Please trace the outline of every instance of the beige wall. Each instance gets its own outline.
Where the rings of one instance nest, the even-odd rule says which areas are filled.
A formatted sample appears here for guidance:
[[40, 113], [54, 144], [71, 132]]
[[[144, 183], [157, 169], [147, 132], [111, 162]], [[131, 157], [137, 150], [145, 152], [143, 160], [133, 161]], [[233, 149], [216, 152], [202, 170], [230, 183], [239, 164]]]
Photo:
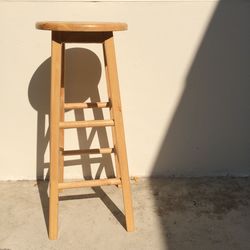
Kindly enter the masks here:
[[[50, 36], [49, 32], [36, 30], [34, 26], [37, 20], [69, 20], [124, 21], [129, 25], [129, 31], [116, 34], [116, 46], [127, 142], [127, 146], [131, 175], [146, 176], [150, 175], [183, 176], [218, 175], [250, 175], [250, 137], [248, 132], [250, 123], [250, 90], [249, 79], [250, 51], [249, 14], [250, 6], [248, 1], [210, 1], [196, 0], [192, 1], [122, 2], [55, 1], [0, 1], [0, 22], [1, 26], [0, 45], [0, 104], [1, 108], [0, 141], [0, 179], [33, 179], [46, 173], [48, 165], [48, 90], [49, 78]], [[86, 99], [90, 96], [79, 96], [80, 90], [84, 93], [86, 87], [77, 85], [77, 79], [82, 77], [87, 89], [95, 100], [106, 95], [103, 86], [105, 76], [102, 69], [102, 56], [100, 47], [91, 45], [84, 49], [68, 49], [67, 55], [68, 61], [72, 62], [66, 79], [77, 86], [67, 98], [73, 97]], [[88, 146], [90, 131], [71, 131], [66, 134], [68, 148], [79, 147], [78, 134], [81, 138], [80, 146]], [[66, 168], [66, 174], [68, 178], [82, 177], [81, 161], [87, 164], [85, 159], [68, 159], [66, 165], [75, 164], [75, 166]], [[101, 165], [107, 173], [112, 174], [112, 170], [107, 166], [112, 159], [104, 158]], [[100, 131], [99, 136], [102, 145], [106, 145], [109, 132]], [[91, 159], [94, 175], [98, 170], [100, 159]], [[69, 111], [66, 116], [70, 119], [81, 118], [82, 114]], [[88, 70], [87, 74], [77, 67], [76, 62], [83, 60], [83, 64]], [[87, 166], [83, 175], [88, 175], [90, 171]], [[94, 114], [87, 112], [86, 117], [91, 118]], [[98, 141], [96, 137], [92, 143], [98, 145]], [[97, 76], [90, 75], [93, 70]], [[101, 117], [100, 111], [96, 116]]]

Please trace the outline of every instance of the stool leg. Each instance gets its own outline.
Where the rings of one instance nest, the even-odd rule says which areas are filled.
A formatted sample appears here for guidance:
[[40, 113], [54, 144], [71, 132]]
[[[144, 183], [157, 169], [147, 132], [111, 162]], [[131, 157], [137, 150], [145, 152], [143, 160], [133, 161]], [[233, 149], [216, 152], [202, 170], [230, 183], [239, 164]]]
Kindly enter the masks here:
[[[60, 98], [60, 121], [63, 122], [64, 120], [64, 109], [65, 97], [64, 78], [64, 67], [65, 49], [65, 44], [63, 43], [61, 47], [61, 69], [61, 79]], [[63, 153], [64, 147], [64, 129], [60, 129], [60, 136], [59, 134], [60, 144], [59, 169], [59, 181], [61, 184], [64, 180], [64, 157]], [[63, 190], [59, 191], [62, 192], [62, 191]]]
[[[110, 102], [111, 98], [110, 83], [108, 70], [106, 66], [105, 68], [105, 73], [106, 77], [107, 89], [109, 100]], [[114, 155], [115, 161], [116, 172], [116, 176], [117, 178], [121, 178], [120, 169], [120, 167], [118, 159], [116, 152]], [[116, 136], [114, 127], [112, 127], [112, 135], [114, 147], [116, 147]], [[105, 53], [105, 48], [103, 45], [103, 51], [104, 55], [105, 65], [107, 65]], [[110, 118], [110, 119], [114, 119], [113, 114], [111, 111]], [[119, 187], [121, 187], [120, 183], [118, 186]]]
[[104, 46], [105, 58], [108, 76], [109, 81], [108, 81], [111, 98], [112, 106], [112, 113], [114, 118], [115, 126], [116, 148], [115, 148], [119, 163], [120, 167], [121, 180], [122, 184], [123, 197], [125, 214], [127, 231], [134, 231], [134, 223], [131, 192], [128, 169], [128, 165], [125, 141], [123, 122], [121, 107], [120, 95], [118, 77], [116, 63], [114, 43], [113, 35], [111, 32], [111, 37], [104, 41]]
[[59, 157], [59, 131], [60, 109], [60, 91], [61, 77], [62, 47], [62, 43], [58, 41], [58, 33], [52, 31], [52, 42], [51, 73], [51, 90], [50, 126], [50, 189], [49, 212], [49, 239], [53, 240], [57, 239], [58, 231], [58, 179]]

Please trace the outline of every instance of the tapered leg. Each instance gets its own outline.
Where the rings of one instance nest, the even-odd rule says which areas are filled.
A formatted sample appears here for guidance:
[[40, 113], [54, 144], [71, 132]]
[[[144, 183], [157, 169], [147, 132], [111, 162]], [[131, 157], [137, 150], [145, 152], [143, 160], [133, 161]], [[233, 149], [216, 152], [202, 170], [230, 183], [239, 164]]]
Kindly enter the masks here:
[[[63, 122], [64, 120], [64, 107], [65, 97], [64, 78], [64, 67], [65, 49], [65, 44], [63, 43], [61, 47], [61, 76], [60, 101], [60, 121]], [[59, 182], [62, 183], [64, 179], [64, 158], [63, 154], [64, 146], [64, 129], [61, 128], [60, 131], [59, 140], [60, 138], [60, 147], [59, 166]], [[59, 191], [62, 192], [62, 191], [63, 190]]]
[[60, 130], [59, 132], [60, 109], [60, 93], [61, 75], [62, 67], [61, 69], [62, 61], [62, 44], [60, 41], [60, 33], [56, 32], [52, 32], [52, 46], [51, 51], [52, 55], [51, 60], [51, 81], [50, 118], [50, 191], [49, 214], [49, 239], [53, 240], [57, 239], [58, 231], [58, 180], [59, 158], [59, 138]]
[[126, 221], [127, 231], [134, 231], [134, 223], [131, 192], [129, 177], [127, 156], [124, 131], [122, 114], [120, 96], [118, 77], [116, 63], [114, 43], [113, 34], [111, 37], [104, 41], [104, 45], [105, 59], [107, 70], [108, 77], [109, 81], [108, 82], [112, 105], [111, 111], [114, 119], [115, 124], [114, 129], [116, 141], [115, 149], [117, 154], [120, 167], [121, 180], [123, 193], [124, 206]]
[[[109, 100], [110, 102], [111, 100], [111, 94], [110, 85], [109, 74], [106, 59], [105, 46], [103, 43], [103, 49], [105, 64], [105, 73], [106, 77], [107, 89]], [[115, 152], [114, 157], [115, 159], [116, 175], [117, 178], [121, 178], [120, 169], [120, 167], [117, 154]], [[114, 147], [116, 148], [116, 135], [114, 127], [112, 127], [112, 135]], [[110, 113], [110, 118], [113, 119], [114, 119], [113, 114], [113, 112]], [[121, 185], [118, 185], [118, 187], [121, 187]]]

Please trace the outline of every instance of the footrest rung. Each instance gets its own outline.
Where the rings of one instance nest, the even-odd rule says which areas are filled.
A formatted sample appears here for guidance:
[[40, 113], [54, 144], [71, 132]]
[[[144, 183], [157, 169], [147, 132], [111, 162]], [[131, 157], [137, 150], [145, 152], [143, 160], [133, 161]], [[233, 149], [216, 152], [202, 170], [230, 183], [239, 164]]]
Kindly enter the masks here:
[[61, 122], [59, 123], [59, 127], [64, 129], [77, 128], [95, 127], [99, 127], [114, 126], [114, 121], [112, 120], [91, 120], [87, 121], [71, 121]]
[[111, 107], [111, 103], [109, 102], [96, 102], [92, 103], [65, 103], [64, 105], [64, 109], [79, 109], [96, 108], [106, 108]]
[[63, 153], [64, 156], [76, 155], [87, 154], [109, 154], [114, 153], [114, 148], [98, 148], [96, 149], [88, 149], [72, 150], [64, 150]]
[[87, 187], [95, 187], [100, 186], [113, 185], [117, 185], [121, 184], [121, 179], [119, 178], [110, 178], [108, 179], [87, 180], [81, 181], [70, 182], [58, 183], [58, 188], [59, 190], [64, 189], [78, 188]]

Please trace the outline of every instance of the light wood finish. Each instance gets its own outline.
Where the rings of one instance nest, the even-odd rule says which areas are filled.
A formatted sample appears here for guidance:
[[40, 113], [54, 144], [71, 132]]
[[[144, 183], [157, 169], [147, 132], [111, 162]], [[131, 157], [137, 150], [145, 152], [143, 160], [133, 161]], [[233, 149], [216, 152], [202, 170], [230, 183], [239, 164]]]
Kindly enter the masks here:
[[95, 187], [100, 186], [113, 185], [117, 185], [121, 183], [121, 180], [117, 178], [110, 178], [108, 179], [100, 179], [92, 180], [78, 181], [70, 182], [60, 183], [59, 182], [58, 187], [60, 190], [63, 189], [80, 188], [85, 187]]
[[120, 23], [114, 22], [116, 23], [110, 22], [71, 22], [51, 21], [46, 21], [44, 22], [37, 22], [36, 24], [36, 28], [39, 29], [44, 30], [61, 31], [65, 31], [86, 32], [101, 32], [116, 31], [120, 31], [127, 30], [127, 24], [125, 23]]
[[[106, 59], [104, 43], [103, 46], [104, 62], [105, 68], [105, 72], [107, 87], [107, 91], [109, 99], [110, 101], [111, 99], [111, 91], [109, 86], [110, 86], [109, 74], [108, 71]], [[116, 152], [114, 156], [115, 162], [116, 174], [117, 178], [119, 178], [121, 177], [120, 170], [120, 166], [117, 154]], [[113, 126], [112, 128], [112, 136], [113, 140], [114, 148], [116, 147], [116, 134]], [[113, 119], [114, 119], [112, 110], [111, 109], [110, 118]], [[121, 186], [122, 185], [117, 186], [120, 188]], [[111, 107], [112, 109], [112, 104]], [[111, 104], [111, 101], [110, 102]]]
[[[61, 54], [62, 58], [61, 63], [61, 79], [60, 98], [60, 121], [64, 121], [64, 107], [65, 97], [64, 78], [64, 68], [65, 62], [64, 64], [65, 54], [65, 45], [63, 42], [61, 49]], [[62, 153], [62, 151], [59, 151], [60, 156], [59, 157], [60, 166], [59, 167], [59, 182], [63, 182], [64, 178], [64, 157]], [[59, 142], [60, 140], [60, 148], [64, 148], [64, 129], [60, 129]]]
[[62, 63], [62, 43], [57, 42], [58, 39], [57, 34], [52, 33], [52, 45], [51, 51], [52, 55], [51, 60], [51, 96], [50, 101], [51, 105], [50, 114], [51, 114], [50, 119], [50, 192], [49, 215], [49, 239], [53, 240], [57, 239], [58, 231], [58, 170], [60, 162], [59, 161], [59, 131], [60, 109], [60, 95], [61, 75], [62, 71], [61, 67]]
[[94, 103], [65, 103], [64, 105], [64, 109], [79, 109], [96, 108], [107, 108], [111, 107], [110, 102], [96, 102]]
[[96, 127], [101, 127], [110, 126], [114, 126], [114, 121], [112, 120], [91, 120], [87, 121], [78, 121], [60, 122], [59, 124], [60, 128], [68, 129], [73, 128], [79, 128]]
[[62, 154], [65, 156], [73, 155], [86, 154], [109, 154], [114, 153], [114, 148], [100, 148], [96, 149], [89, 149], [73, 150], [66, 150], [62, 151]]
[[[52, 40], [51, 79], [51, 99], [50, 122], [50, 188], [49, 211], [49, 239], [57, 239], [58, 231], [58, 199], [59, 191], [70, 188], [93, 187], [107, 185], [118, 185], [122, 187], [123, 194], [124, 208], [127, 231], [134, 231], [134, 223], [128, 166], [126, 147], [121, 106], [118, 78], [116, 64], [113, 31], [123, 30], [127, 29], [127, 25], [123, 23], [86, 23], [52, 22], [40, 22], [35, 25], [39, 29], [52, 30]], [[63, 44], [68, 43], [102, 43], [103, 47], [107, 85], [107, 89], [109, 98], [109, 102], [83, 103], [65, 103], [64, 74], [64, 57], [65, 45]], [[63, 182], [64, 156], [81, 154], [111, 154], [112, 152], [115, 156], [116, 170], [117, 177], [113, 178], [72, 182]], [[114, 148], [105, 147], [97, 149], [64, 150], [64, 129], [70, 128], [95, 127], [105, 127], [111, 125]], [[109, 108], [111, 120], [99, 120], [87, 121], [64, 121], [64, 111], [68, 109], [84, 109], [87, 108]]]
[[114, 126], [116, 141], [116, 146], [115, 148], [117, 153], [118, 159], [120, 166], [122, 185], [123, 194], [124, 206], [126, 221], [127, 231], [134, 231], [134, 223], [131, 192], [128, 169], [127, 153], [126, 150], [124, 129], [123, 124], [122, 110], [121, 106], [119, 86], [117, 70], [115, 52], [114, 41], [113, 36], [104, 42], [105, 59], [107, 66], [107, 71], [109, 80], [108, 85], [109, 83], [110, 94], [112, 102], [112, 111], [113, 117], [115, 121], [115, 128]]

